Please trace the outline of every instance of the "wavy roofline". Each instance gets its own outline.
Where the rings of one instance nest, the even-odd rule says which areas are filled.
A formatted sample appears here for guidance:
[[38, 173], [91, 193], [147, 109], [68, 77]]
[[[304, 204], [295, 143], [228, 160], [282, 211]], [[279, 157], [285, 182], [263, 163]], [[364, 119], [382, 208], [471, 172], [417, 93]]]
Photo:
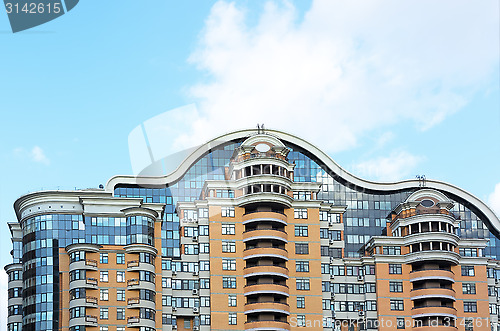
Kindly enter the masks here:
[[[311, 143], [303, 139], [292, 134], [277, 130], [266, 129], [265, 133], [273, 135], [280, 139], [293, 144], [307, 151], [315, 157], [333, 173], [347, 182], [356, 187], [363, 189], [382, 192], [387, 192], [408, 189], [417, 189], [422, 188], [420, 180], [406, 180], [394, 182], [377, 182], [363, 179], [352, 174], [341, 167], [327, 154]], [[246, 129], [224, 134], [205, 143], [197, 148], [187, 157], [186, 157], [176, 169], [168, 175], [151, 177], [124, 175], [117, 175], [109, 179], [106, 185], [106, 191], [113, 191], [115, 186], [119, 184], [156, 185], [163, 184], [174, 183], [181, 179], [183, 176], [196, 161], [212, 149], [231, 141], [239, 139], [247, 138], [258, 133], [256, 129]], [[436, 180], [425, 179], [425, 188], [431, 188], [448, 193], [469, 202], [486, 217], [486, 221], [500, 234], [500, 221], [491, 208], [478, 198], [472, 194], [458, 187], [448, 183]], [[158, 179], [161, 179], [161, 183], [158, 183]]]

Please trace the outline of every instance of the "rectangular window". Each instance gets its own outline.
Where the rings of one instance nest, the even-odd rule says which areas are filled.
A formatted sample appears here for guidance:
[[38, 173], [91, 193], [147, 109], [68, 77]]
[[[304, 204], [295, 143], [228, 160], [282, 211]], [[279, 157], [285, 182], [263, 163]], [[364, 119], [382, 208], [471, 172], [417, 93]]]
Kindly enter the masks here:
[[399, 281], [391, 281], [389, 282], [390, 292], [399, 292], [399, 293], [403, 292], [403, 282]]
[[125, 320], [125, 308], [117, 308], [117, 320]]
[[229, 313], [228, 316], [228, 324], [231, 325], [237, 325], [237, 314], [235, 313]]
[[307, 237], [308, 235], [308, 226], [306, 225], [295, 225], [295, 236], [300, 237]]
[[119, 264], [125, 264], [125, 254], [123, 253], [117, 253], [116, 256], [116, 263]]
[[236, 307], [237, 305], [237, 296], [235, 295], [228, 295], [228, 306], [231, 307]]
[[310, 290], [310, 284], [309, 279], [301, 279], [297, 278], [296, 281], [296, 289], [299, 290]]
[[308, 243], [295, 243], [295, 250], [296, 254], [309, 254], [309, 248]]
[[222, 269], [225, 270], [236, 270], [236, 260], [234, 259], [223, 259], [222, 262]]
[[400, 264], [389, 264], [389, 274], [402, 274], [402, 265]]
[[107, 321], [108, 317], [108, 308], [106, 307], [102, 308], [100, 308], [100, 319], [106, 319]]
[[117, 290], [117, 301], [125, 301], [125, 290]]
[[222, 224], [222, 234], [225, 235], [235, 235], [235, 224]]
[[405, 319], [403, 318], [397, 318], [397, 329], [405, 329]]
[[108, 264], [108, 253], [100, 253], [100, 263], [103, 264]]
[[464, 312], [477, 313], [477, 305], [476, 301], [464, 301], [463, 306], [464, 304]]
[[294, 218], [297, 219], [307, 219], [308, 215], [307, 214], [307, 209], [305, 208], [295, 208], [294, 211]]
[[103, 282], [108, 282], [109, 280], [109, 276], [108, 271], [100, 271], [100, 281]]
[[189, 255], [198, 255], [199, 253], [199, 248], [198, 244], [184, 244], [184, 254]]
[[401, 255], [401, 247], [399, 246], [386, 246], [384, 247], [383, 248], [383, 254], [386, 255]]
[[221, 216], [224, 217], [235, 217], [235, 208], [233, 207], [222, 207], [221, 210]]
[[301, 314], [297, 315], [297, 326], [301, 327], [305, 327], [306, 326], [306, 322], [305, 315], [299, 315]]
[[100, 300], [103, 301], [108, 301], [109, 299], [109, 290], [107, 289], [100, 289]]
[[223, 277], [223, 288], [228, 288], [235, 289], [236, 287], [236, 277]]
[[461, 266], [461, 275], [464, 276], [475, 276], [475, 273], [474, 266]]
[[222, 252], [229, 253], [235, 253], [236, 249], [236, 245], [234, 240], [223, 240], [222, 243]]
[[391, 310], [398, 311], [403, 311], [404, 309], [404, 301], [402, 300], [390, 300], [390, 306]]
[[463, 294], [476, 294], [476, 284], [474, 283], [462, 283], [462, 286]]
[[305, 297], [301, 296], [297, 296], [297, 308], [304, 309], [305, 309]]
[[119, 283], [121, 283], [125, 282], [125, 271], [117, 271], [116, 277], [116, 281]]
[[296, 261], [296, 272], [309, 272], [309, 261]]

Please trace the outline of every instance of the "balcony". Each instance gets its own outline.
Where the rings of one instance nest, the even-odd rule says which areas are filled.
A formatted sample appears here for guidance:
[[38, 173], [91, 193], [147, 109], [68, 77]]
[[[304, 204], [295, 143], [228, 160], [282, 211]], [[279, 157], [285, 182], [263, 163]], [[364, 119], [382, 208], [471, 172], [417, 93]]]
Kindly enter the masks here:
[[155, 302], [153, 301], [146, 300], [142, 299], [142, 300], [138, 297], [134, 298], [131, 298], [127, 300], [127, 308], [135, 309], [144, 308], [149, 308], [155, 310], [156, 308]]
[[287, 219], [286, 215], [282, 214], [283, 213], [268, 211], [270, 212], [256, 212], [245, 214], [243, 215], [242, 219], [242, 223], [244, 224], [248, 224], [254, 222], [264, 221], [268, 221], [275, 222], [287, 225]]
[[146, 289], [154, 291], [156, 291], [156, 288], [154, 283], [147, 281], [141, 281], [138, 279], [131, 279], [127, 281], [127, 289], [130, 290], [135, 290]]
[[153, 264], [142, 262], [137, 261], [139, 260], [133, 260], [135, 261], [131, 261], [127, 262], [127, 271], [131, 271], [129, 272], [136, 271], [142, 271], [140, 270], [149, 271], [155, 273], [155, 267]]
[[456, 294], [454, 290], [445, 288], [434, 287], [434, 288], [413, 289], [410, 294], [411, 296], [411, 300], [414, 300], [428, 298], [446, 298], [455, 301], [455, 296]]
[[290, 326], [289, 323], [280, 321], [270, 320], [261, 320], [257, 321], [253, 321], [247, 322], [245, 324], [245, 330], [266, 330], [281, 331], [290, 330]]
[[70, 268], [69, 269], [70, 271], [77, 270], [84, 270], [97, 271], [97, 265], [98, 265], [96, 260], [89, 259], [85, 259], [85, 260], [76, 261], [70, 264]]
[[245, 259], [267, 257], [274, 257], [281, 258], [285, 260], [288, 260], [288, 254], [287, 250], [279, 248], [265, 247], [256, 247], [258, 248], [253, 248], [244, 250], [243, 253], [243, 258]]
[[429, 270], [424, 270], [414, 271], [410, 272], [410, 281], [413, 282], [423, 280], [446, 280], [451, 282], [455, 282], [455, 278], [453, 272], [449, 270], [437, 269], [427, 269]]
[[156, 328], [155, 321], [151, 320], [152, 319], [141, 318], [138, 316], [132, 316], [134, 317], [129, 317], [127, 320], [127, 327], [132, 328], [148, 327], [154, 329]]
[[424, 306], [422, 307], [416, 307], [412, 308], [411, 315], [412, 313], [412, 318], [433, 317], [436, 316], [447, 316], [452, 318], [456, 318], [457, 312], [455, 308], [454, 307], [442, 306]]
[[244, 294], [245, 296], [255, 294], [278, 294], [286, 296], [289, 296], [289, 288], [287, 285], [283, 285], [271, 283], [268, 284], [264, 283], [260, 283], [262, 284], [249, 285], [245, 286], [244, 289]]
[[411, 253], [404, 255], [405, 259], [406, 259], [406, 263], [411, 263], [429, 261], [443, 261], [457, 265], [459, 262], [460, 257], [458, 253], [452, 251], [442, 250], [425, 250], [427, 251], [422, 251]]
[[243, 242], [256, 239], [271, 239], [280, 240], [286, 243], [288, 242], [288, 236], [286, 232], [278, 230], [268, 229], [255, 229], [257, 230], [252, 230], [243, 232]]
[[88, 308], [96, 308], [98, 305], [98, 298], [88, 296], [84, 298], [80, 298], [74, 299], [69, 301], [69, 308], [84, 306]]
[[289, 209], [292, 206], [293, 198], [286, 194], [270, 192], [261, 192], [257, 193], [245, 194], [235, 199], [239, 207], [242, 207], [250, 204], [261, 203], [269, 203], [280, 204]]
[[244, 268], [244, 277], [248, 277], [260, 275], [270, 275], [281, 276], [285, 278], [289, 278], [289, 270], [285, 267], [276, 266], [270, 265], [258, 265], [260, 266], [256, 266]]
[[249, 303], [245, 304], [245, 314], [256, 313], [261, 313], [259, 312], [268, 313], [282, 313], [288, 315], [290, 314], [290, 308], [288, 304], [271, 301], [265, 302]]

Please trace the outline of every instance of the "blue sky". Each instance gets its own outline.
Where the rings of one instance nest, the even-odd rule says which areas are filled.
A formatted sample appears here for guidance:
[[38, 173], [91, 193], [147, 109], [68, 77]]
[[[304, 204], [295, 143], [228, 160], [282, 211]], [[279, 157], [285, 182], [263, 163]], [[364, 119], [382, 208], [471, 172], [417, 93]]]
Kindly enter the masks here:
[[254, 127], [257, 123], [296, 134], [310, 140], [346, 169], [362, 177], [375, 180], [395, 180], [413, 178], [418, 174], [448, 182], [463, 188], [489, 203], [500, 213], [500, 163], [499, 22], [498, 1], [388, 1], [237, 1], [233, 2], [189, 1], [107, 1], [85, 0], [63, 17], [28, 31], [12, 34], [6, 14], [0, 14], [0, 112], [3, 126], [0, 132], [0, 218], [2, 229], [0, 264], [9, 264], [10, 241], [6, 223], [15, 220], [12, 204], [21, 194], [42, 189], [66, 189], [96, 187], [115, 174], [132, 174], [127, 138], [134, 127], [168, 110], [189, 104], [196, 104], [198, 116], [172, 116], [175, 120], [167, 125], [185, 133], [165, 141], [165, 148], [187, 148], [234, 129]]

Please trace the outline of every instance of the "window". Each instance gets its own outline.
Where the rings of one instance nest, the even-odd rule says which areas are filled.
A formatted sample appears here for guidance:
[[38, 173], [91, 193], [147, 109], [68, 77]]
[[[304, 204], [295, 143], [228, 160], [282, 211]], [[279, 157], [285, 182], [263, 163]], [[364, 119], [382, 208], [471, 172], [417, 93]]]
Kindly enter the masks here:
[[464, 301], [463, 306], [464, 304], [464, 312], [476, 313], [477, 311], [477, 303], [474, 301]]
[[389, 282], [390, 292], [399, 292], [399, 293], [403, 292], [403, 283], [399, 281], [391, 281]]
[[233, 190], [229, 190], [217, 189], [216, 192], [216, 197], [221, 198], [234, 198], [234, 192]]
[[184, 329], [191, 329], [191, 320], [187, 319], [185, 319], [184, 322]]
[[108, 289], [100, 289], [100, 300], [104, 301], [108, 301], [109, 299], [109, 293]]
[[404, 301], [402, 300], [390, 300], [390, 306], [391, 310], [400, 311], [404, 310]]
[[405, 319], [403, 318], [397, 318], [397, 329], [405, 329]]
[[464, 276], [475, 276], [474, 266], [461, 266], [461, 275]]
[[308, 235], [308, 226], [300, 225], [295, 225], [295, 236], [302, 237], [307, 237]]
[[294, 211], [294, 218], [297, 219], [307, 219], [307, 209], [305, 208], [295, 208]]
[[117, 301], [125, 301], [125, 290], [117, 290]]
[[109, 330], [108, 326], [100, 326], [99, 331], [108, 331]]
[[223, 277], [223, 288], [230, 288], [235, 289], [236, 287], [236, 277]]
[[295, 248], [296, 254], [309, 254], [309, 248], [308, 243], [295, 243]]
[[100, 281], [103, 282], [108, 282], [109, 280], [108, 278], [109, 274], [108, 276], [108, 271], [100, 271]]
[[120, 283], [123, 282], [125, 282], [125, 272], [123, 271], [117, 271], [116, 277], [116, 281]]
[[198, 217], [201, 218], [208, 218], [209, 216], [209, 212], [208, 208], [202, 208], [198, 209]]
[[310, 284], [309, 279], [298, 279], [300, 278], [296, 279], [296, 289], [299, 290], [310, 290]]
[[199, 227], [199, 231], [198, 231], [200, 236], [208, 236], [209, 234], [209, 226], [207, 225], [200, 225]]
[[222, 224], [222, 234], [225, 235], [234, 235], [235, 233], [235, 224]]
[[234, 207], [222, 207], [221, 210], [221, 216], [224, 217], [235, 217], [235, 211]]
[[229, 253], [235, 253], [236, 249], [236, 246], [235, 241], [231, 240], [223, 240], [222, 243], [222, 252]]
[[123, 253], [117, 253], [116, 256], [116, 263], [119, 264], [125, 264], [125, 254]]
[[125, 308], [117, 308], [117, 320], [125, 320]]
[[108, 314], [109, 312], [107, 307], [103, 307], [105, 308], [100, 308], [100, 319], [108, 319]]
[[468, 257], [476, 257], [478, 256], [476, 248], [459, 248], [459, 253], [461, 256]]
[[301, 327], [305, 327], [306, 325], [305, 315], [297, 315], [297, 326]]
[[[304, 309], [305, 309], [305, 297], [301, 296], [297, 296], [297, 308]], [[329, 282], [328, 283], [329, 285]]]
[[309, 272], [309, 261], [296, 261], [296, 272]]
[[235, 313], [229, 313], [228, 316], [228, 321], [229, 325], [236, 325], [237, 323], [237, 314]]
[[199, 253], [199, 248], [198, 244], [184, 244], [184, 254], [189, 255], [198, 255]]
[[231, 307], [236, 307], [237, 305], [237, 296], [235, 295], [228, 295], [228, 306]]
[[489, 311], [490, 315], [497, 315], [497, 305], [493, 303], [490, 303], [489, 306]]
[[386, 255], [401, 255], [401, 247], [399, 246], [386, 246], [384, 247], [383, 248], [383, 254]]
[[389, 274], [402, 274], [402, 265], [400, 264], [389, 264]]
[[475, 283], [462, 283], [462, 286], [463, 294], [476, 294], [476, 288]]
[[108, 253], [100, 253], [100, 263], [103, 264], [108, 264]]
[[223, 259], [222, 262], [222, 269], [225, 270], [236, 270], [236, 260], [234, 259]]
[[125, 327], [118, 327], [117, 326], [116, 331], [125, 331]]
[[202, 254], [208, 254], [209, 252], [209, 243], [200, 243], [199, 246], [199, 253]]

